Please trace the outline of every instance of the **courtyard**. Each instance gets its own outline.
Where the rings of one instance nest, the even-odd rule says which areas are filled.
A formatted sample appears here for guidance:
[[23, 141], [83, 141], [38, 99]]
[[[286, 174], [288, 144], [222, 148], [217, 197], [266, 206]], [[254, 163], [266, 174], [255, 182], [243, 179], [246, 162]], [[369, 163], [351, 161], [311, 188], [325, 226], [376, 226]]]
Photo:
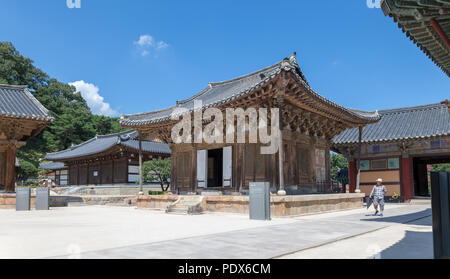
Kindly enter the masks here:
[[250, 221], [247, 215], [218, 213], [210, 213], [199, 215], [175, 215], [152, 210], [139, 210], [132, 207], [106, 206], [85, 206], [61, 208], [43, 211], [17, 212], [13, 210], [0, 210], [0, 258], [29, 258], [33, 259], [46, 258], [89, 258], [123, 258], [127, 259], [138, 258], [150, 259], [157, 258], [178, 258], [187, 259], [210, 258], [232, 258], [236, 259], [249, 258], [397, 258], [432, 258], [431, 205], [426, 203], [419, 204], [388, 204], [385, 218], [371, 216], [372, 211], [364, 208], [338, 212], [290, 218], [275, 218], [270, 221]]

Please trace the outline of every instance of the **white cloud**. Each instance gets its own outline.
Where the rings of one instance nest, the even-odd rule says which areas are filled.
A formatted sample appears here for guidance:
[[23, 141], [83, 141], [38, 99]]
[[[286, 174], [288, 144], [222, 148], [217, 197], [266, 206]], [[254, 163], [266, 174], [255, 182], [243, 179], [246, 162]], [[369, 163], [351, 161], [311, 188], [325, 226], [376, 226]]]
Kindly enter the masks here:
[[168, 47], [169, 45], [166, 43], [162, 41], [159, 41], [156, 46], [157, 49], [163, 49]]
[[163, 41], [158, 41], [154, 39], [151, 35], [145, 34], [146, 35], [141, 35], [137, 41], [133, 42], [134, 45], [136, 45], [142, 56], [147, 56], [152, 53], [154, 53], [156, 58], [157, 55], [156, 52], [165, 49], [169, 47], [169, 44]]
[[109, 103], [104, 102], [104, 98], [99, 93], [99, 88], [93, 84], [87, 83], [81, 79], [80, 81], [76, 81], [69, 84], [75, 87], [77, 91], [81, 93], [82, 96], [86, 101], [89, 107], [94, 114], [100, 115], [111, 116], [115, 116], [119, 114], [118, 112], [112, 109]]
[[148, 35], [141, 35], [138, 41], [137, 41], [133, 43], [142, 47], [147, 46], [153, 46], [154, 44], [154, 40], [152, 36]]

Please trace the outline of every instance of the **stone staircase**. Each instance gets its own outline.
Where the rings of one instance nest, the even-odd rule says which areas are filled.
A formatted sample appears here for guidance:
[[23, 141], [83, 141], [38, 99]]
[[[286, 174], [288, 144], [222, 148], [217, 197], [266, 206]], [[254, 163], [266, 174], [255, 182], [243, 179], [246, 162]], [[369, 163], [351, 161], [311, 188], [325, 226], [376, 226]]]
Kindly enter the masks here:
[[203, 209], [202, 204], [204, 200], [204, 196], [193, 195], [189, 195], [191, 196], [180, 196], [178, 200], [175, 202], [166, 207], [166, 213], [171, 214], [191, 215], [198, 214], [202, 213]]

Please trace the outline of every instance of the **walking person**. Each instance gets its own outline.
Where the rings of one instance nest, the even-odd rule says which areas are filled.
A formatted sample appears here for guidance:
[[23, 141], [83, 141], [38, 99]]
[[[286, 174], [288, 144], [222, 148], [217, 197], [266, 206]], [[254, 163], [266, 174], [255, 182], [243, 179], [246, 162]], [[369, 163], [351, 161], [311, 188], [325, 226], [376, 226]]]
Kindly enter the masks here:
[[[381, 178], [377, 179], [377, 183], [374, 187], [370, 195], [370, 197], [373, 201], [374, 207], [376, 211], [374, 215], [375, 216], [377, 216], [379, 212], [381, 217], [383, 217], [384, 207], [384, 197], [387, 192], [387, 191], [386, 187], [382, 184], [383, 181]], [[380, 211], [378, 211], [378, 205], [380, 205]]]

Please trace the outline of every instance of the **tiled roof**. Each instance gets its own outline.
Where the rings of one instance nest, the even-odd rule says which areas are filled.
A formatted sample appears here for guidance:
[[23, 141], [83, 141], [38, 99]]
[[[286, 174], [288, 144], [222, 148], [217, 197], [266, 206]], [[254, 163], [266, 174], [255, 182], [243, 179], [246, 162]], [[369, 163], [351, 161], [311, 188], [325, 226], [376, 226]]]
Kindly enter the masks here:
[[6, 85], [0, 84], [0, 116], [15, 118], [20, 118], [37, 120], [50, 121], [54, 119], [49, 112], [31, 93], [26, 86], [22, 86]]
[[271, 66], [255, 72], [230, 80], [222, 82], [209, 83], [208, 87], [192, 97], [186, 100], [177, 102], [176, 106], [162, 110], [138, 114], [126, 115], [122, 115], [119, 121], [123, 126], [132, 127], [165, 121], [170, 119], [172, 112], [178, 108], [194, 111], [194, 101], [202, 101], [203, 106], [202, 109], [213, 107], [223, 104], [241, 97], [264, 85], [283, 71], [293, 72], [297, 78], [312, 95], [321, 102], [337, 109], [347, 114], [367, 122], [377, 121], [380, 118], [376, 112], [366, 112], [345, 108], [323, 97], [311, 89], [296, 61], [295, 54], [290, 57], [283, 60]]
[[55, 170], [66, 169], [67, 167], [64, 163], [60, 162], [51, 162], [47, 163], [44, 163], [39, 165], [39, 169], [46, 170]]
[[381, 6], [385, 15], [393, 17], [394, 21], [398, 23], [398, 26], [406, 35], [410, 39], [436, 64], [450, 77], [450, 42], [449, 38], [450, 30], [450, 1], [448, 0], [392, 0], [383, 0]]
[[[139, 150], [139, 142], [137, 139], [138, 134], [134, 130], [110, 135], [100, 135], [79, 145], [74, 146], [66, 150], [54, 153], [47, 154], [46, 159], [58, 161], [93, 155], [105, 151], [116, 145], [126, 146], [135, 150]], [[171, 152], [168, 144], [142, 140], [142, 150], [146, 152], [162, 154], [170, 154]]]
[[[382, 117], [380, 121], [374, 124], [370, 124], [363, 128], [362, 141], [364, 143], [389, 142], [402, 140], [431, 138], [441, 136], [450, 136], [450, 117], [448, 105], [444, 104], [432, 104], [428, 105], [380, 111]], [[345, 144], [353, 144], [358, 143], [358, 128], [354, 128], [345, 131], [332, 140], [336, 145]]]

